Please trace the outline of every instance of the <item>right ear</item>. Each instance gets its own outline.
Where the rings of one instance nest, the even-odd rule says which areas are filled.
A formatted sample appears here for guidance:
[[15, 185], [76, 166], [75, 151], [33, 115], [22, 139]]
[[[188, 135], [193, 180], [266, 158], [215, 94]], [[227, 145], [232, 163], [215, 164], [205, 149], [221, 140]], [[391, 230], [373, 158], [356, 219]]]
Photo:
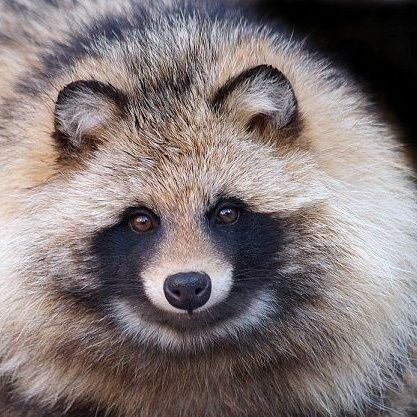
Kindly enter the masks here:
[[56, 103], [54, 115], [55, 117], [55, 132], [54, 136], [62, 150], [67, 154], [93, 148], [99, 140], [99, 132], [113, 119], [121, 114], [126, 104], [126, 98], [123, 93], [111, 85], [94, 80], [81, 80], [70, 83], [60, 91]]
[[228, 80], [223, 86], [219, 88], [214, 97], [212, 103], [218, 113], [230, 118], [243, 128], [251, 132], [255, 131], [262, 135], [266, 131], [281, 131], [293, 124], [297, 117], [298, 109], [297, 100], [292, 86], [290, 82], [281, 71], [269, 65], [259, 65], [254, 67], [247, 69]]

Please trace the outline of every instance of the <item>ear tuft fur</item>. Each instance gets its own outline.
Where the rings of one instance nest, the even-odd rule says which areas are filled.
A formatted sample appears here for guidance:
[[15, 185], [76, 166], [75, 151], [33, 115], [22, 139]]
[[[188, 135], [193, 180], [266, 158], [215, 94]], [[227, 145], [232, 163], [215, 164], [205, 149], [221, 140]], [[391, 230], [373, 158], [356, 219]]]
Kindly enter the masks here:
[[217, 91], [212, 103], [217, 112], [226, 112], [232, 116], [249, 131], [257, 130], [262, 132], [269, 126], [276, 130], [284, 128], [291, 124], [295, 120], [297, 113], [297, 100], [291, 84], [281, 71], [269, 65], [260, 65], [244, 71], [235, 77], [231, 79]]
[[56, 101], [55, 114], [55, 136], [60, 147], [68, 151], [80, 150], [90, 147], [96, 141], [98, 132], [109, 123], [112, 119], [123, 111], [126, 101], [124, 94], [111, 85], [93, 80], [80, 80], [69, 84], [61, 90]]

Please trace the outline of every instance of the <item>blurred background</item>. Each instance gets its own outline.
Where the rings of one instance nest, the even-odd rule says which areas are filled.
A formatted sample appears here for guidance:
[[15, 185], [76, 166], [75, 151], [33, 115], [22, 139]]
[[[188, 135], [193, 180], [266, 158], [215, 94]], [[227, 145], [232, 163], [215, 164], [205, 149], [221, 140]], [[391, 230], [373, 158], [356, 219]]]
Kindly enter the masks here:
[[344, 0], [303, 0], [252, 0], [262, 18], [283, 20], [289, 29], [307, 37], [327, 55], [331, 56], [336, 62], [349, 70], [373, 96], [375, 100], [392, 121], [400, 125], [404, 133], [404, 138], [414, 155], [414, 159], [417, 163], [417, 9], [417, 0]]

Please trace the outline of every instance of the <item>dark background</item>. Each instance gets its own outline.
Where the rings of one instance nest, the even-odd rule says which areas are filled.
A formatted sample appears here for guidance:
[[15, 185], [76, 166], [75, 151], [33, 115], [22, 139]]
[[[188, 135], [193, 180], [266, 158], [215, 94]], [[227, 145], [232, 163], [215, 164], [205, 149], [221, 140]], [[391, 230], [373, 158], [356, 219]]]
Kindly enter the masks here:
[[417, 9], [417, 1], [408, 1], [394, 0], [388, 1], [376, 0], [341, 1], [253, 0], [262, 18], [283, 20], [290, 30], [305, 36], [327, 55], [331, 56], [337, 63], [348, 69], [373, 96], [375, 100], [388, 117], [402, 128], [405, 140], [417, 161]]

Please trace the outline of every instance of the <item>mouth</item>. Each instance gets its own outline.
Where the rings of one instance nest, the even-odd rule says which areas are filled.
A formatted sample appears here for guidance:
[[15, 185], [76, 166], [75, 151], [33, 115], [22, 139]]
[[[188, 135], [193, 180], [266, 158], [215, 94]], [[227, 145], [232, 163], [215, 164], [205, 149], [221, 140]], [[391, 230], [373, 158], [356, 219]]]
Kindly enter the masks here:
[[131, 306], [143, 320], [158, 326], [171, 329], [181, 333], [191, 334], [202, 333], [218, 326], [236, 316], [237, 312], [226, 300], [222, 303], [212, 307], [186, 311], [170, 312], [159, 309], [150, 303], [144, 308], [137, 306]]
[[217, 305], [209, 308], [190, 312], [171, 312], [163, 311], [149, 303], [133, 303], [125, 299], [117, 301], [113, 309], [113, 316], [117, 325], [133, 342], [176, 351], [203, 349], [208, 346], [217, 346], [221, 343], [237, 343], [241, 344], [245, 334], [261, 331], [274, 314], [273, 299], [272, 294], [261, 292], [245, 300], [239, 299], [237, 303], [232, 297]]

